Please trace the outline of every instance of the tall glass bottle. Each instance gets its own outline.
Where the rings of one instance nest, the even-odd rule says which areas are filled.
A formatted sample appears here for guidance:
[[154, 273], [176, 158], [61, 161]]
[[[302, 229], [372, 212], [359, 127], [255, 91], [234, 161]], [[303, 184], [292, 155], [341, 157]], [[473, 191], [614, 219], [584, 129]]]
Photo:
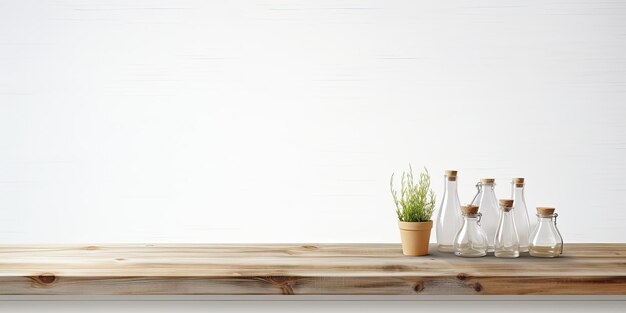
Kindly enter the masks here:
[[519, 240], [513, 213], [513, 200], [506, 199], [502, 199], [499, 201], [500, 207], [500, 213], [499, 222], [495, 238], [495, 257], [511, 258], [515, 258], [519, 257]]
[[460, 204], [457, 187], [457, 171], [453, 170], [448, 170], [445, 174], [445, 182], [443, 198], [438, 214], [437, 221], [436, 230], [438, 247], [438, 251], [443, 252], [454, 252], [454, 239], [461, 225], [461, 219]]
[[524, 178], [513, 178], [512, 185], [512, 198], [514, 202], [513, 207], [513, 213], [516, 227], [518, 232], [519, 238], [519, 246], [520, 252], [528, 252], [529, 239], [530, 235], [530, 223], [527, 210], [524, 193], [524, 184], [525, 186]]
[[481, 257], [487, 255], [488, 241], [486, 236], [480, 225], [480, 220], [481, 214], [478, 212], [479, 206], [467, 205], [469, 206], [462, 206], [461, 210], [463, 214], [464, 221], [460, 229], [457, 233], [454, 242], [454, 255], [462, 257]]
[[481, 180], [477, 185], [478, 192], [472, 201], [472, 205], [477, 205], [482, 215], [481, 220], [481, 226], [487, 236], [489, 243], [488, 252], [494, 252], [494, 240], [498, 223], [498, 202], [495, 193], [495, 179], [491, 178], [486, 178]]
[[563, 246], [563, 240], [561, 235], [556, 226], [556, 219], [558, 214], [554, 213], [555, 209], [546, 207], [537, 207], [537, 212], [538, 222], [531, 234], [529, 249], [530, 255], [536, 257], [556, 257], [562, 254]]

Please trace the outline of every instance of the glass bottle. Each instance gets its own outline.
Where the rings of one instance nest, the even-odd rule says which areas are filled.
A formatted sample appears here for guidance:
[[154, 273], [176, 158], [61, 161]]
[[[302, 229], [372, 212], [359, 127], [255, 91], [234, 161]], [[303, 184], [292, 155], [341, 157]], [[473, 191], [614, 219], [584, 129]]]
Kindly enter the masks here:
[[524, 184], [525, 186], [524, 178], [513, 178], [512, 185], [512, 198], [514, 202], [513, 207], [513, 212], [515, 223], [519, 238], [519, 252], [528, 252], [529, 239], [530, 235], [530, 225], [524, 193]]
[[454, 255], [462, 257], [481, 257], [487, 255], [488, 240], [480, 225], [481, 215], [478, 211], [480, 207], [472, 205], [462, 206], [461, 210], [463, 213], [464, 221], [461, 227], [457, 233], [454, 240]]
[[495, 193], [495, 179], [491, 178], [486, 178], [481, 180], [476, 186], [478, 191], [471, 204], [479, 206], [479, 209], [482, 215], [481, 220], [481, 226], [487, 236], [489, 243], [488, 252], [494, 252], [494, 240], [498, 223], [498, 202]]
[[438, 247], [438, 251], [443, 252], [454, 252], [454, 239], [461, 225], [461, 219], [460, 204], [457, 187], [457, 171], [453, 170], [447, 170], [445, 176], [445, 182], [443, 198], [438, 214], [436, 229]]
[[495, 257], [511, 258], [515, 258], [519, 257], [519, 239], [514, 218], [513, 200], [506, 199], [502, 199], [499, 201], [500, 209], [500, 213], [499, 222], [495, 238]]
[[538, 257], [556, 257], [563, 253], [563, 240], [561, 235], [556, 226], [556, 219], [558, 214], [554, 213], [555, 209], [546, 207], [537, 207], [537, 212], [538, 222], [530, 236], [530, 240], [529, 251], [531, 256]]

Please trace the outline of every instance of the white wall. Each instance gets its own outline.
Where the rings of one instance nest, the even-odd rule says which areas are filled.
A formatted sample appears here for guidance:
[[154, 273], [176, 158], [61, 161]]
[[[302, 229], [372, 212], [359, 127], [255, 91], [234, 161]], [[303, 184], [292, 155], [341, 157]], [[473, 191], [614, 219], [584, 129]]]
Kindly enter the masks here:
[[434, 189], [441, 195], [444, 169], [459, 169], [462, 203], [471, 200], [478, 177], [496, 177], [500, 197], [508, 196], [510, 176], [526, 176], [528, 206], [556, 205], [565, 242], [624, 242], [626, 170], [626, 1], [341, 1], [139, 1], [0, 1], [0, 243], [96, 242], [399, 242], [394, 210], [389, 191], [389, 176], [411, 163], [417, 168], [425, 164], [433, 174]]

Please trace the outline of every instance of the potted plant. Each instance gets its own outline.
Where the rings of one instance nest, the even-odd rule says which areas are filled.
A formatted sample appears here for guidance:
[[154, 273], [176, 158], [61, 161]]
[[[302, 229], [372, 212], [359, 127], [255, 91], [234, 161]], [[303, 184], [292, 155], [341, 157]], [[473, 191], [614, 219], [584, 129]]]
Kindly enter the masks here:
[[403, 253], [410, 256], [419, 256], [428, 255], [429, 243], [430, 235], [433, 223], [431, 218], [436, 202], [436, 197], [434, 193], [430, 188], [430, 176], [426, 168], [421, 172], [417, 183], [414, 182], [413, 171], [409, 163], [409, 171], [402, 174], [401, 185], [399, 192], [399, 196], [393, 185], [394, 175], [391, 176], [391, 191], [397, 210], [398, 222], [400, 230], [402, 243]]

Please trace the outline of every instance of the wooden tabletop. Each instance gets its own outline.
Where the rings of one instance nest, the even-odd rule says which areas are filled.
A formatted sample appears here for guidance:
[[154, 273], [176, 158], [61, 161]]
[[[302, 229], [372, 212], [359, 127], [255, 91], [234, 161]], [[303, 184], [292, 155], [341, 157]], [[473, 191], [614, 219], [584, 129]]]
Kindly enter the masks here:
[[526, 254], [517, 259], [501, 259], [491, 256], [475, 259], [462, 258], [436, 252], [435, 246], [431, 246], [431, 255], [423, 257], [403, 257], [399, 244], [273, 244], [227, 245], [205, 244], [126, 244], [87, 246], [65, 245], [0, 245], [0, 295], [294, 295], [596, 295], [626, 295], [626, 244], [565, 244], [563, 257], [553, 259], [532, 258]]

